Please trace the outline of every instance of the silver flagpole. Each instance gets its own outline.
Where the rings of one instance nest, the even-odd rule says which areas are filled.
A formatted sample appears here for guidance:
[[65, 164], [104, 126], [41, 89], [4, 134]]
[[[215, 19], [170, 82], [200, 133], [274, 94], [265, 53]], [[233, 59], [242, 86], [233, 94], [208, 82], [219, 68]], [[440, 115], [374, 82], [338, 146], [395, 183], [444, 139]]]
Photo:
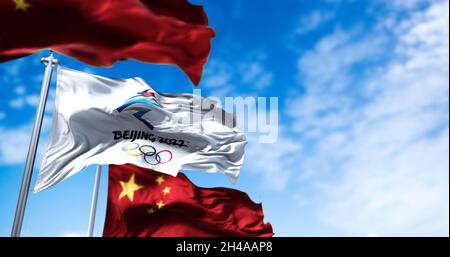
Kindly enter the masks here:
[[90, 212], [88, 230], [88, 237], [93, 237], [94, 227], [95, 223], [95, 219], [97, 204], [99, 188], [100, 184], [101, 172], [101, 165], [97, 165], [96, 175], [94, 185], [92, 197], [91, 207]]
[[20, 191], [15, 214], [11, 235], [13, 237], [19, 237], [21, 232], [25, 210], [27, 200], [31, 181], [33, 167], [35, 162], [36, 153], [43, 119], [48, 92], [52, 74], [53, 66], [58, 64], [58, 60], [53, 58], [53, 53], [51, 52], [49, 57], [43, 58], [41, 60], [46, 66], [40, 93], [40, 98], [37, 110], [27, 155], [24, 170]]

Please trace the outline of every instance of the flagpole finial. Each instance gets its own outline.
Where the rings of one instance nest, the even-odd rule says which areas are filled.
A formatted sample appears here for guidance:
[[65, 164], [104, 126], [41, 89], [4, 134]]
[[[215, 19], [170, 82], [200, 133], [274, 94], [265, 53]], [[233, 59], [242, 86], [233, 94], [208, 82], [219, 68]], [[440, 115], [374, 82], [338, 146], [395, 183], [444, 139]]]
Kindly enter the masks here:
[[50, 65], [55, 66], [59, 65], [59, 60], [54, 58], [53, 51], [54, 50], [50, 50], [50, 55], [47, 57], [45, 57], [41, 58], [41, 63], [44, 63], [46, 65]]

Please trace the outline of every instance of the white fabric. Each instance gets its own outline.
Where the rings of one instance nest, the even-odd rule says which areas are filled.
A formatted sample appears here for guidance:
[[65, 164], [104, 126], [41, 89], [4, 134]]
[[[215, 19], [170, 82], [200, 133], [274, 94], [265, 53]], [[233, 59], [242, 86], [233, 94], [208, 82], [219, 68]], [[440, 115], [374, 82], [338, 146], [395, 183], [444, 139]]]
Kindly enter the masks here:
[[[129, 163], [175, 176], [180, 169], [211, 172], [224, 172], [234, 181], [238, 176], [243, 160], [246, 137], [233, 125], [225, 125], [225, 123], [235, 123], [232, 115], [217, 107], [216, 102], [191, 94], [164, 94], [156, 92], [140, 78], [122, 79], [108, 78], [59, 67], [55, 108], [52, 129], [47, 148], [34, 191], [38, 192], [58, 183], [92, 164], [122, 164]], [[207, 110], [198, 107], [208, 106]], [[133, 140], [134, 135], [139, 137]]]

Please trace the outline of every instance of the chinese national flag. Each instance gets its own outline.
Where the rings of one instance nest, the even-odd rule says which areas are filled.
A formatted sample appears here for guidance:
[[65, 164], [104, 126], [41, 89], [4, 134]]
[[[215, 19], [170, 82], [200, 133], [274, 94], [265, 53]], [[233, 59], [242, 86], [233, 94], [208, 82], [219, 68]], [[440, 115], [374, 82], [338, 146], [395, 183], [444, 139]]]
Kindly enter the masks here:
[[0, 0], [0, 62], [2, 62], [32, 54], [44, 48], [48, 48], [73, 57], [88, 64], [99, 66], [110, 66], [118, 60], [131, 59], [155, 63], [174, 64], [179, 66], [190, 78], [195, 84], [199, 83], [203, 67], [209, 55], [211, 43], [214, 32], [208, 25], [207, 17], [201, 6], [192, 5], [185, 0], [96, 0], [92, 1], [82, 0]]
[[184, 174], [180, 173], [175, 177], [150, 170], [127, 164], [128, 165], [109, 165], [108, 201], [103, 236], [132, 237], [144, 237], [155, 236], [176, 237], [180, 236], [189, 237], [195, 237], [200, 236], [204, 237], [215, 236], [227, 237], [232, 236], [272, 236], [273, 232], [270, 223], [264, 223], [263, 218], [262, 204], [256, 204], [249, 198], [247, 194], [237, 190], [226, 188], [201, 188], [193, 184]]

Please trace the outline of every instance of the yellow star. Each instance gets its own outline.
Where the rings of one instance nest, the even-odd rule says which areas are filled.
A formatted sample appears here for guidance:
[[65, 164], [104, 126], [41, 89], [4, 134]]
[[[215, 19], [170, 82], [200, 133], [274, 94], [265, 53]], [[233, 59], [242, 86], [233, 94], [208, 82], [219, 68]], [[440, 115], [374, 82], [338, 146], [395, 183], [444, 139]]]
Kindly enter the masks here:
[[122, 181], [120, 181], [120, 184], [122, 188], [122, 191], [119, 197], [119, 201], [122, 197], [127, 196], [131, 202], [132, 201], [133, 201], [134, 196], [134, 192], [144, 187], [135, 183], [135, 173], [134, 175], [133, 173], [128, 182]]
[[155, 180], [155, 182], [159, 185], [161, 185], [164, 181], [164, 180], [163, 176], [158, 176]]
[[30, 4], [29, 4], [24, 0], [13, 0], [13, 2], [14, 2], [16, 6], [16, 10], [22, 10], [26, 12], [27, 10], [30, 6]]
[[152, 207], [146, 211], [148, 212], [146, 213], [151, 214], [153, 214], [157, 211]]
[[169, 194], [171, 191], [171, 187], [167, 186], [162, 190], [162, 191], [164, 195]]
[[162, 209], [164, 206], [165, 205], [163, 201], [161, 199], [157, 204], [157, 208], [160, 209]]

